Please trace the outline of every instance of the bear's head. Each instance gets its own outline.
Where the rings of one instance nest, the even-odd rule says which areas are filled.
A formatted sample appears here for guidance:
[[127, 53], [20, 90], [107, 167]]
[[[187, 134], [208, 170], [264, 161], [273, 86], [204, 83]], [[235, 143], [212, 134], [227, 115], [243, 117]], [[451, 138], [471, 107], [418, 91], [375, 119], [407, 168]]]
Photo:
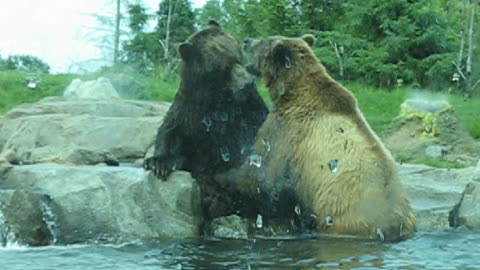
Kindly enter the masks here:
[[[316, 40], [313, 35], [308, 34], [298, 38], [291, 38], [280, 36], [273, 36], [260, 40], [254, 40], [249, 38], [245, 39], [244, 44], [248, 57], [252, 63], [247, 68], [248, 72], [258, 77], [262, 77], [266, 84], [269, 88], [280, 79], [294, 81], [300, 78], [306, 59], [315, 59], [311, 49], [314, 45]], [[284, 94], [281, 85], [279, 89], [275, 89], [280, 92], [269, 92], [272, 99]]]
[[202, 83], [208, 83], [209, 88], [224, 88], [227, 81], [228, 83], [227, 87], [236, 90], [240, 90], [245, 87], [253, 87], [254, 78], [246, 73], [242, 65], [242, 56], [241, 47], [238, 41], [230, 35], [224, 32], [219, 24], [215, 20], [210, 20], [206, 28], [195, 33], [179, 46], [178, 51], [182, 61], [181, 66], [181, 70], [182, 78], [191, 81], [196, 87], [200, 87]]

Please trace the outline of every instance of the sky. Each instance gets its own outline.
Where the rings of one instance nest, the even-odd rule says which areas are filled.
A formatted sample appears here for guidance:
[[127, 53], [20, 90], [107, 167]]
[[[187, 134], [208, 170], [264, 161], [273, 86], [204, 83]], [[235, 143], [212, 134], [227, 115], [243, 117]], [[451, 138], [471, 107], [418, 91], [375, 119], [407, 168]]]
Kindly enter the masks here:
[[[5, 0], [0, 9], [0, 56], [5, 59], [8, 55], [19, 54], [26, 54], [38, 57], [51, 66], [51, 73], [58, 73], [78, 70], [73, 67], [77, 67], [83, 63], [90, 62], [96, 59], [102, 58], [101, 52], [88, 37], [93, 34], [91, 29], [98, 25], [92, 15], [105, 9], [105, 3], [113, 2], [110, 0]], [[147, 6], [153, 10], [157, 10], [159, 0], [143, 0]], [[192, 0], [194, 7], [201, 7], [207, 0]]]

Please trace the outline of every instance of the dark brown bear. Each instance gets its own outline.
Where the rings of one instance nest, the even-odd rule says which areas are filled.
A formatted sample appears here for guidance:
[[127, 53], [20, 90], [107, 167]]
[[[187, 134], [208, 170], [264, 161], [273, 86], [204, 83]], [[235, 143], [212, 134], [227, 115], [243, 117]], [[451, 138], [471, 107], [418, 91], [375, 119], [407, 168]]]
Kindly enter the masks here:
[[179, 46], [178, 51], [182, 59], [180, 69], [181, 82], [174, 101], [158, 131], [153, 157], [145, 159], [144, 168], [153, 171], [156, 176], [166, 180], [170, 173], [176, 170], [185, 170], [191, 172], [193, 177], [199, 181], [205, 193], [209, 193], [211, 188], [205, 186], [207, 181], [215, 174], [241, 165], [249, 154], [257, 131], [267, 116], [268, 110], [262, 99], [257, 93], [253, 78], [242, 65], [242, 57], [240, 44], [234, 38], [223, 31], [217, 22], [210, 21], [208, 27], [190, 36], [187, 41]]

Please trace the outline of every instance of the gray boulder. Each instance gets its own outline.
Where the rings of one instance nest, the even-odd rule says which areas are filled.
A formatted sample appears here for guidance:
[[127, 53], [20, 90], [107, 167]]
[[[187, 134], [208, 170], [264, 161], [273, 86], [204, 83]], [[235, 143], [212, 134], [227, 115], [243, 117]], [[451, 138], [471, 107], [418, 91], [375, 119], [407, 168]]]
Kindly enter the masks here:
[[96, 163], [109, 163], [113, 160], [120, 162], [130, 162], [143, 157], [148, 148], [153, 144], [158, 129], [169, 107], [169, 103], [159, 103], [143, 101], [119, 100], [66, 100], [62, 98], [48, 98], [36, 103], [22, 105], [8, 112], [5, 117], [0, 119], [0, 150], [6, 151], [10, 150], [15, 152], [19, 163], [35, 163], [52, 162], [68, 164], [88, 165]]
[[63, 96], [69, 98], [76, 98], [99, 99], [103, 99], [120, 98], [114, 87], [111, 83], [110, 80], [104, 77], [99, 77], [98, 79], [89, 81], [83, 81], [78, 78], [74, 79], [70, 84], [65, 90]]
[[480, 230], [480, 182], [475, 182], [470, 182], [465, 189], [465, 191], [463, 192], [461, 200], [451, 213], [451, 225], [455, 227], [460, 226], [465, 226], [471, 229]]
[[417, 219], [417, 229], [423, 231], [427, 231], [450, 228], [449, 215], [450, 212], [460, 200], [465, 187], [470, 180], [475, 168], [473, 167], [462, 169], [443, 169], [431, 167], [424, 165], [403, 164], [399, 166], [399, 172], [401, 181], [406, 190]]
[[137, 98], [146, 98], [146, 90], [144, 85], [139, 82], [133, 77], [124, 73], [117, 74], [111, 74], [105, 75], [110, 81], [115, 89], [122, 98], [129, 98], [133, 99]]
[[48, 207], [49, 199], [46, 195], [25, 190], [0, 190], [0, 246], [15, 243], [23, 245], [35, 246], [46, 245], [52, 243], [54, 238], [51, 229], [45, 221], [46, 214], [44, 213]]
[[471, 182], [469, 182], [464, 191], [461, 198], [455, 208], [451, 211], [450, 216], [451, 220], [451, 225], [456, 227], [459, 226], [465, 226], [471, 229], [475, 229], [480, 230], [480, 161], [472, 174], [470, 178]]
[[[166, 181], [161, 181], [149, 173], [140, 168], [126, 167], [78, 166], [72, 167], [53, 164], [42, 164], [27, 166], [16, 166], [8, 172], [0, 183], [0, 189], [9, 190], [32, 190], [47, 195], [51, 200], [49, 204], [51, 210], [50, 219], [55, 244], [67, 244], [89, 242], [101, 242], [116, 243], [142, 239], [165, 238], [184, 238], [197, 236], [202, 219], [200, 205], [200, 188], [187, 172], [176, 172]], [[32, 229], [32, 223], [14, 219], [9, 226], [17, 226], [27, 230]], [[2, 210], [5, 217], [16, 210], [16, 203], [9, 206], [5, 205]], [[31, 205], [39, 205], [33, 200]]]

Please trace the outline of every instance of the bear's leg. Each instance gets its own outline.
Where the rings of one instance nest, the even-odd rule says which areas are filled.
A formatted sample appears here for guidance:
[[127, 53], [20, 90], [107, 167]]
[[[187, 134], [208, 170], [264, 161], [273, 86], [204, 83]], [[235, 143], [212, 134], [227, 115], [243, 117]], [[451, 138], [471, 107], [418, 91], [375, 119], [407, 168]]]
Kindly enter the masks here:
[[143, 166], [144, 166], [145, 170], [152, 170], [155, 176], [165, 181], [173, 171], [183, 169], [186, 162], [186, 158], [183, 154], [183, 139], [172, 129], [168, 129], [161, 127], [158, 132], [155, 144], [155, 151], [152, 157], [145, 159]]

